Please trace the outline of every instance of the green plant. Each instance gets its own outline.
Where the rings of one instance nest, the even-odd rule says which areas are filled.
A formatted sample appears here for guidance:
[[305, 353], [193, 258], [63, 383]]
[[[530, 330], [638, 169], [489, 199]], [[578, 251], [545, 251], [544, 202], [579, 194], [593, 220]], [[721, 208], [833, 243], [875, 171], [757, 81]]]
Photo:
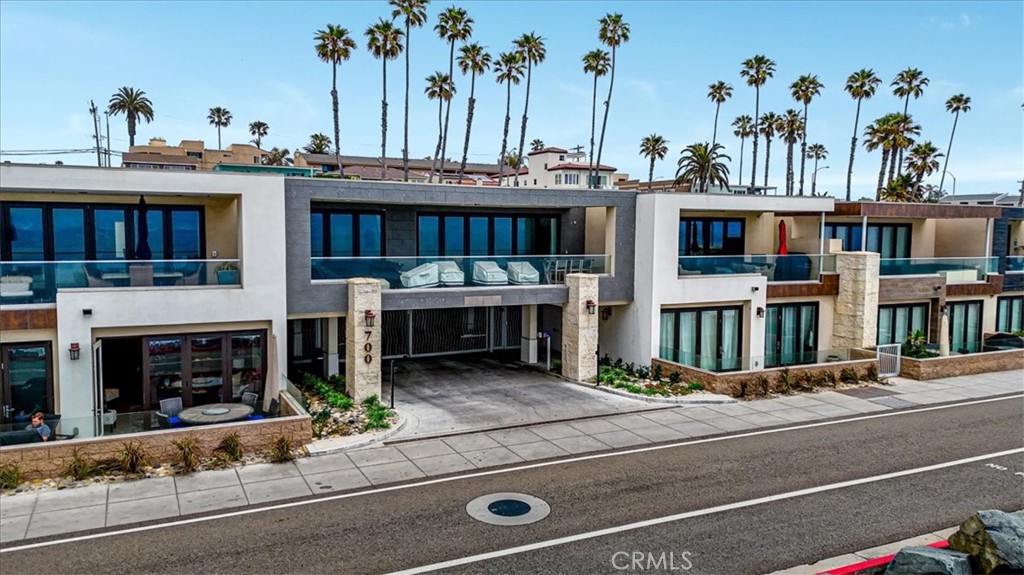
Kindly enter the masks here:
[[598, 365], [601, 366], [610, 366], [612, 365], [612, 361], [609, 355], [607, 353], [599, 359]]
[[148, 455], [142, 443], [130, 441], [122, 444], [122, 447], [116, 457], [118, 468], [122, 471], [129, 473], [139, 473], [142, 467], [148, 465]]
[[220, 264], [214, 269], [217, 271], [237, 271], [238, 267], [236, 263], [232, 262], [224, 262]]
[[669, 382], [672, 384], [676, 384], [680, 383], [681, 379], [681, 377], [679, 373], [674, 371], [669, 374]]
[[623, 368], [624, 366], [623, 359], [620, 357], [615, 360], [615, 361], [612, 365], [613, 367], [618, 368]]
[[815, 375], [808, 371], [804, 371], [797, 379], [798, 383], [798, 387], [802, 390], [807, 391], [813, 391], [815, 386]]
[[13, 489], [18, 487], [24, 480], [24, 474], [20, 467], [15, 464], [8, 464], [6, 465], [0, 466], [0, 489]]
[[329, 433], [333, 425], [333, 420], [330, 408], [324, 408], [314, 413], [311, 419], [311, 425], [314, 436], [321, 437]]
[[735, 397], [740, 398], [748, 397], [747, 396], [750, 390], [750, 383], [746, 380], [744, 380], [739, 383]]
[[624, 369], [627, 375], [632, 376], [636, 375], [635, 374], [635, 363], [631, 362], [630, 362], [625, 365]]
[[72, 449], [71, 459], [67, 467], [67, 472], [75, 481], [86, 479], [93, 475], [96, 471], [94, 464], [81, 454], [80, 450], [77, 447]]
[[363, 431], [374, 429], [386, 429], [390, 427], [390, 423], [386, 419], [393, 414], [388, 408], [378, 403], [371, 404], [366, 413], [367, 421], [363, 427]]
[[1024, 337], [1024, 329], [1020, 329], [1016, 330], [1013, 330], [1012, 335], [1019, 337]]
[[371, 394], [362, 400], [362, 405], [366, 407], [371, 407], [379, 403], [379, 397], [375, 394]]
[[830, 387], [834, 387], [838, 382], [838, 378], [836, 372], [829, 370], [822, 373], [826, 384]]
[[860, 382], [860, 378], [855, 369], [847, 367], [842, 369], [839, 376], [840, 381], [845, 384], [855, 385]]
[[171, 443], [176, 447], [178, 451], [175, 456], [175, 460], [180, 466], [183, 472], [187, 473], [191, 473], [199, 467], [202, 454], [200, 445], [197, 439], [191, 436], [187, 436], [180, 439], [174, 440]]
[[232, 432], [223, 437], [218, 445], [214, 449], [214, 454], [223, 459], [229, 461], [238, 461], [242, 459], [244, 455], [243, 447], [238, 434], [236, 432]]
[[272, 443], [269, 455], [269, 460], [275, 463], [283, 463], [295, 459], [295, 454], [292, 448], [292, 442], [291, 438], [282, 434], [275, 438]]
[[352, 408], [354, 404], [353, 400], [336, 387], [340, 385], [342, 390], [344, 387], [344, 379], [332, 377], [330, 383], [312, 374], [306, 373], [303, 376], [303, 386], [317, 394], [320, 398], [330, 406], [344, 411]]
[[869, 364], [865, 371], [865, 378], [870, 381], [878, 383], [885, 383], [884, 379], [880, 377], [878, 366], [874, 364]]
[[663, 366], [660, 364], [654, 364], [651, 369], [651, 379], [657, 382], [661, 381], [663, 377]]
[[789, 394], [793, 391], [795, 381], [788, 368], [783, 368], [778, 375], [777, 382], [780, 393]]
[[636, 370], [635, 375], [638, 379], [643, 380], [649, 379], [651, 374], [650, 366], [639, 366]]
[[761, 395], [767, 395], [770, 391], [770, 383], [768, 377], [764, 375], [758, 375], [755, 379], [755, 383], [757, 389]]
[[562, 362], [558, 359], [553, 359], [551, 362], [551, 367], [550, 371], [554, 373], [561, 373]]
[[916, 330], [909, 333], [901, 348], [902, 355], [916, 359], [922, 359], [938, 357], [938, 353], [927, 348], [927, 341], [925, 333], [920, 330]]
[[[826, 387], [834, 385], [834, 375], [831, 371], [821, 371], [815, 373], [813, 379], [813, 385], [816, 387]], [[830, 383], [828, 376], [830, 373], [833, 377], [833, 381]]]
[[692, 381], [687, 385], [687, 389], [692, 392], [693, 391], [701, 391], [704, 389], [704, 385], [700, 382], [696, 381]]

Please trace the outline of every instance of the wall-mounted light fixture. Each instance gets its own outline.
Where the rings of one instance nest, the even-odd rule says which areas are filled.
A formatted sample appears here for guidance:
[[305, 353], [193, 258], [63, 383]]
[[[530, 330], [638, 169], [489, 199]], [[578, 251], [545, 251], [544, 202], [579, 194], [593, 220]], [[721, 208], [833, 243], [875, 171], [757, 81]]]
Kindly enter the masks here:
[[765, 316], [765, 308], [761, 307], [757, 307], [756, 310], [757, 317], [762, 318], [766, 317]]
[[80, 357], [80, 345], [76, 342], [72, 342], [69, 347], [69, 354], [71, 360], [78, 360]]
[[597, 303], [593, 300], [588, 299], [585, 304], [588, 312], [591, 315], [595, 315], [597, 310]]
[[759, 286], [752, 286], [751, 289], [752, 292], [758, 292], [759, 290]]
[[371, 310], [365, 310], [364, 315], [364, 321], [366, 327], [374, 327], [376, 314]]
[[606, 307], [601, 309], [601, 319], [606, 321], [611, 318], [612, 313], [612, 309], [610, 307]]

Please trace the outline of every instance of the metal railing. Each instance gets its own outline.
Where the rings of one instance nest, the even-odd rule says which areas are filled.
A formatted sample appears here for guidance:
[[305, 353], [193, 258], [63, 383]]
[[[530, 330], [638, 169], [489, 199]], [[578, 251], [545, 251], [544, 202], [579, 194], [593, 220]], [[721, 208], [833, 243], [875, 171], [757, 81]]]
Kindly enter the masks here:
[[311, 257], [311, 280], [345, 280], [355, 278], [371, 278], [380, 280], [384, 287], [390, 289], [416, 289], [440, 287], [479, 287], [509, 285], [563, 285], [566, 274], [575, 273], [606, 274], [609, 268], [609, 257], [605, 255], [529, 255], [525, 256], [444, 256], [422, 257], [409, 256], [385, 257]]
[[160, 287], [180, 286], [185, 287], [218, 285], [239, 286], [241, 261], [237, 259], [217, 260], [107, 260], [85, 261], [10, 261], [0, 262], [0, 304], [55, 303], [57, 290], [79, 288], [94, 289]]
[[760, 274], [767, 277], [769, 282], [804, 281], [816, 280], [821, 272], [835, 272], [835, 254], [790, 254], [788, 255], [747, 255], [725, 256], [683, 256], [678, 258], [678, 276], [682, 278], [688, 276], [711, 275]]
[[983, 281], [988, 273], [996, 273], [998, 268], [998, 258], [992, 257], [963, 257], [959, 258], [946, 257], [942, 258], [883, 258], [880, 262], [880, 276], [916, 275], [945, 275], [947, 284]]

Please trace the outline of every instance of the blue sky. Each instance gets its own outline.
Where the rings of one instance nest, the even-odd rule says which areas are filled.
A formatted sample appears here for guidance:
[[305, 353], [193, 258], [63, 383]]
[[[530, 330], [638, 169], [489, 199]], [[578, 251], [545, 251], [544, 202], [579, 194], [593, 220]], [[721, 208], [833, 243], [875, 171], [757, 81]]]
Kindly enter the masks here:
[[[787, 86], [802, 73], [818, 74], [826, 89], [811, 105], [808, 140], [828, 147], [830, 168], [819, 172], [819, 189], [837, 194], [844, 189], [855, 104], [842, 89], [847, 75], [863, 67], [873, 68], [885, 81], [878, 95], [863, 105], [861, 125], [902, 106], [887, 86], [898, 70], [917, 66], [932, 80], [921, 99], [910, 102], [910, 112], [923, 127], [922, 136], [945, 151], [952, 122], [943, 102], [959, 91], [972, 97], [972, 111], [961, 117], [948, 170], [957, 178], [957, 193], [1015, 191], [1024, 173], [1024, 2], [520, 2], [496, 1], [458, 3], [476, 20], [474, 38], [496, 54], [523, 32], [534, 31], [547, 39], [548, 59], [535, 70], [527, 142], [535, 138], [565, 148], [588, 142], [591, 79], [583, 74], [579, 57], [597, 46], [597, 20], [608, 11], [620, 11], [632, 27], [632, 40], [621, 48], [603, 161], [645, 179], [648, 163], [637, 154], [640, 138], [653, 132], [670, 139], [670, 156], [656, 166], [655, 176], [672, 177], [680, 150], [689, 143], [710, 140], [715, 107], [706, 99], [707, 85], [720, 79], [734, 85], [734, 97], [722, 106], [718, 137], [732, 156], [732, 181], [738, 168], [739, 144], [729, 125], [738, 114], [753, 114], [755, 92], [739, 78], [740, 61], [760, 52], [777, 61], [777, 75], [762, 88], [761, 112], [795, 107]], [[248, 141], [247, 123], [259, 119], [271, 125], [264, 145], [299, 149], [313, 132], [332, 133], [329, 66], [315, 59], [312, 35], [329, 22], [349, 28], [361, 47], [340, 70], [342, 153], [379, 154], [381, 65], [365, 51], [364, 28], [389, 12], [386, 2], [94, 2], [0, 2], [0, 150], [87, 148], [92, 145], [88, 100], [103, 106], [117, 87], [128, 85], [145, 90], [155, 105], [156, 121], [139, 126], [137, 144], [159, 135], [173, 144], [182, 139], [203, 139], [216, 146], [216, 130], [205, 121], [209, 107], [224, 106], [233, 111], [234, 123], [224, 131], [224, 143]], [[435, 1], [430, 4], [428, 27], [413, 31], [410, 147], [415, 158], [431, 154], [436, 137], [436, 107], [423, 96], [424, 77], [447, 66], [447, 47], [432, 30], [438, 12], [452, 3]], [[499, 150], [505, 102], [504, 88], [489, 75], [479, 80], [470, 161], [494, 162]], [[402, 59], [389, 66], [389, 155], [401, 155]], [[456, 72], [458, 93], [452, 107], [449, 156], [460, 156], [469, 80]], [[855, 195], [872, 191], [881, 156], [858, 149], [854, 172]], [[94, 155], [3, 157], [4, 160], [90, 164]], [[777, 141], [772, 149], [771, 184], [782, 186], [785, 150]], [[122, 117], [111, 119], [112, 147], [125, 151], [129, 142]], [[513, 89], [513, 134], [517, 142], [523, 88]], [[744, 162], [745, 181], [750, 177], [749, 141]]]

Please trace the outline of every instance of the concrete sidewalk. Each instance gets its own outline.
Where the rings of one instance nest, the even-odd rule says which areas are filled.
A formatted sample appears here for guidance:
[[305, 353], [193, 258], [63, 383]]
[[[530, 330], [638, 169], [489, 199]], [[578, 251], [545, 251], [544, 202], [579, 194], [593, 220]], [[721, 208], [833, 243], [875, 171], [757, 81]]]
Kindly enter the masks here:
[[251, 465], [235, 469], [202, 472], [194, 475], [160, 478], [0, 497], [0, 542], [8, 543], [25, 539], [161, 519], [384, 484], [522, 462], [762, 428], [1024, 391], [1024, 369], [926, 382], [896, 379], [890, 386], [874, 386], [729, 404], [674, 408], [650, 412], [619, 415], [422, 440], [403, 441], [342, 453], [303, 458], [292, 463]]

